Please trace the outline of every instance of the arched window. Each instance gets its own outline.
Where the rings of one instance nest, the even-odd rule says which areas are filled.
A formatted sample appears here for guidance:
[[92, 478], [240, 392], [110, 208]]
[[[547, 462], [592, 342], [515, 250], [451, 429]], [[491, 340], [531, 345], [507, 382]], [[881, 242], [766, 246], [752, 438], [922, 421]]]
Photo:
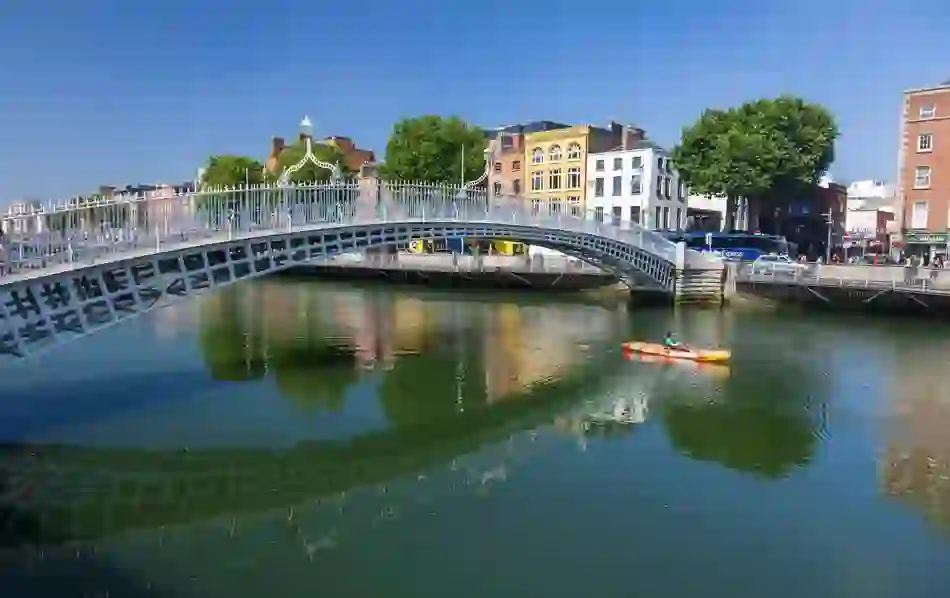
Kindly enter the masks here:
[[494, 193], [496, 195], [500, 195], [502, 190], [502, 183], [498, 181], [495, 181], [493, 185]]
[[557, 161], [561, 160], [562, 156], [562, 150], [560, 145], [556, 144], [550, 148], [549, 155], [549, 159], [552, 161]]
[[567, 160], [579, 160], [581, 156], [581, 146], [575, 142], [568, 145], [567, 152]]
[[537, 147], [532, 150], [532, 164], [542, 164], [544, 161], [544, 153], [541, 147]]

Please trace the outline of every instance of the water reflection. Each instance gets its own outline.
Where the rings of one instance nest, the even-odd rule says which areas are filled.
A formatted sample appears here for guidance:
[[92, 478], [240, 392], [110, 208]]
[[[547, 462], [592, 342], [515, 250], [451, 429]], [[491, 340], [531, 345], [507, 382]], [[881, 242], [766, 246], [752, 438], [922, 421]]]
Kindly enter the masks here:
[[276, 282], [238, 287], [210, 298], [201, 309], [201, 349], [211, 375], [222, 381], [258, 381], [270, 377], [282, 394], [303, 408], [337, 411], [343, 407], [347, 392], [361, 379], [378, 381], [379, 400], [390, 425], [411, 425], [448, 416], [482, 405], [514, 397], [536, 384], [555, 380], [584, 362], [590, 354], [588, 342], [613, 343], [624, 314], [595, 306], [464, 301], [457, 296], [419, 298], [408, 294], [394, 294], [382, 288], [329, 287], [312, 284]]

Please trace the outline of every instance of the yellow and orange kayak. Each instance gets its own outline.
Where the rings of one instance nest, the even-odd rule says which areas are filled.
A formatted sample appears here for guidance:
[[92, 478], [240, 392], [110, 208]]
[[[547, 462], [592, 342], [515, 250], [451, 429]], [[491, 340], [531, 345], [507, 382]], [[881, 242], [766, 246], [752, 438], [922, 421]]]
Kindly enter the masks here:
[[727, 350], [718, 350], [691, 349], [682, 350], [665, 348], [662, 344], [639, 342], [627, 342], [622, 344], [623, 349], [633, 352], [648, 355], [653, 355], [673, 359], [680, 359], [706, 363], [722, 363], [728, 361], [731, 356], [731, 352]]

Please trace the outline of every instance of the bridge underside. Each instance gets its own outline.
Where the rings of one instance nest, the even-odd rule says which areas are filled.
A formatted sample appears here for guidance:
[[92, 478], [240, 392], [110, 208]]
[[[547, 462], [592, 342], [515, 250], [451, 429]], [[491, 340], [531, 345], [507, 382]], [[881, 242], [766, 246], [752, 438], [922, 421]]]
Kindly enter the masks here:
[[600, 266], [625, 279], [645, 280], [667, 292], [673, 292], [674, 264], [633, 245], [590, 234], [513, 225], [410, 222], [352, 226], [324, 226], [318, 229], [275, 233], [265, 238], [234, 239], [198, 246], [169, 247], [158, 255], [116, 256], [113, 260], [52, 274], [40, 271], [35, 276], [11, 280], [0, 287], [0, 355], [28, 356], [72, 338], [78, 338], [164, 305], [171, 299], [183, 297], [242, 280], [267, 275], [313, 259], [380, 246], [407, 243], [412, 239], [473, 238], [514, 240], [559, 249]]

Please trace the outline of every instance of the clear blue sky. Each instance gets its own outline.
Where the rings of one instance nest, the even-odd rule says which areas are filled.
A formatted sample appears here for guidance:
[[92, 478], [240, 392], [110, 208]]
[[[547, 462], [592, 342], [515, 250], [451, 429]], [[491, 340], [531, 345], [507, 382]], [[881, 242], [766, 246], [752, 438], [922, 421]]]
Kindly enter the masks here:
[[729, 0], [597, 3], [502, 0], [364, 0], [357, 2], [206, 0], [3, 0], [0, 4], [0, 204], [19, 197], [60, 198], [110, 184], [187, 180], [210, 153], [245, 153], [265, 157], [271, 135], [293, 136], [301, 116], [310, 115], [317, 135], [345, 134], [382, 155], [391, 124], [401, 117], [425, 113], [456, 114], [485, 126], [537, 119], [600, 123], [614, 119], [637, 123], [661, 144], [674, 144], [681, 129], [708, 106], [726, 106], [759, 97], [791, 92], [828, 106], [837, 114], [842, 134], [832, 172], [836, 179], [895, 178], [900, 91], [950, 79], [950, 5], [918, 0]]

